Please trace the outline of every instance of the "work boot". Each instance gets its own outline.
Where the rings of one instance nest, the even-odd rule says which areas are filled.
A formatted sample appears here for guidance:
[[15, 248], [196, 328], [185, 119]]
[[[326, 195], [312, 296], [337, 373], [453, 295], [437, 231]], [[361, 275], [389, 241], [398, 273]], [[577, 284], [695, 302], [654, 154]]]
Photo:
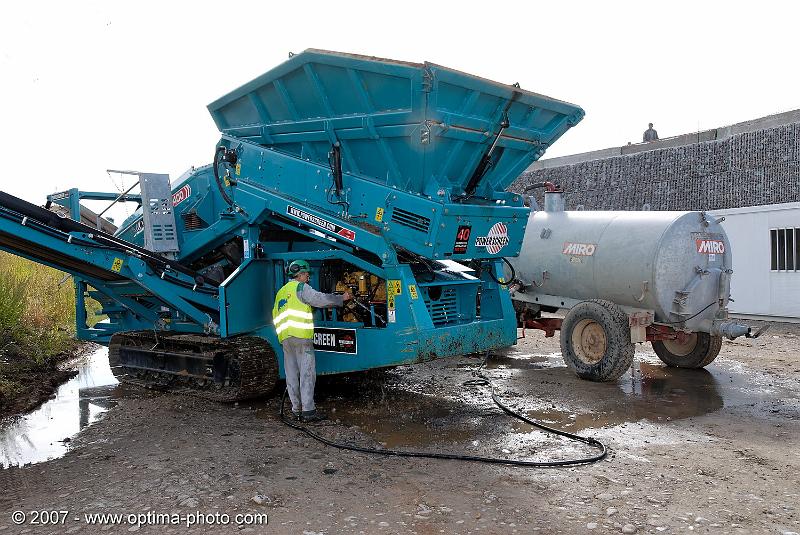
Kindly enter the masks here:
[[320, 412], [316, 410], [312, 410], [310, 411], [303, 411], [300, 415], [300, 421], [304, 423], [311, 423], [320, 421], [326, 419], [326, 416]]

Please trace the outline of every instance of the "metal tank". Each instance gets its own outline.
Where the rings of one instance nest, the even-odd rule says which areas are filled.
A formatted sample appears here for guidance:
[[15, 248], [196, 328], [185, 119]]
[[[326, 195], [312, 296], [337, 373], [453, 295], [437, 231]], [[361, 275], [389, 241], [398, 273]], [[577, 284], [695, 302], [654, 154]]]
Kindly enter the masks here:
[[533, 211], [529, 217], [520, 257], [509, 259], [522, 286], [514, 292], [514, 299], [547, 306], [567, 308], [582, 300], [605, 299], [621, 306], [654, 311], [655, 322], [679, 325], [682, 330], [707, 332], [729, 336], [745, 335], [746, 327], [715, 320], [726, 319], [731, 269], [730, 243], [718, 220], [702, 212], [563, 211], [562, 192], [546, 192], [545, 198], [546, 211]]

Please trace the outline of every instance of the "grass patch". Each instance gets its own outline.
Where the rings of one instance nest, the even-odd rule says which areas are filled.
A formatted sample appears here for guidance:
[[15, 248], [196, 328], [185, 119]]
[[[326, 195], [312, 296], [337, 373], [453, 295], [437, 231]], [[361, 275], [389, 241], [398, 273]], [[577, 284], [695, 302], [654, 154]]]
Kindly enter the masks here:
[[40, 361], [50, 355], [69, 349], [75, 329], [75, 301], [74, 288], [70, 278], [61, 272], [4, 252], [0, 252], [0, 342], [4, 347], [8, 344], [16, 344], [28, 350], [31, 358]]

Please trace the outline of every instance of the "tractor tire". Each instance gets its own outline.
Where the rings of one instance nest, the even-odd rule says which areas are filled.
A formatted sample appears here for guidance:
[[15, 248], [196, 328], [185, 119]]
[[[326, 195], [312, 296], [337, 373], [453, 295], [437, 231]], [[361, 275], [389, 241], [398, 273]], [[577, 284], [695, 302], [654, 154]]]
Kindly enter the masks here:
[[682, 345], [676, 340], [653, 341], [652, 346], [658, 357], [669, 366], [684, 368], [702, 368], [713, 362], [720, 352], [722, 345], [722, 336], [713, 336], [707, 333], [697, 332], [690, 335]]
[[560, 343], [564, 361], [580, 378], [598, 382], [615, 381], [629, 369], [633, 361], [636, 346], [630, 341], [630, 328], [627, 314], [616, 304], [603, 300], [588, 300], [580, 303], [569, 310], [561, 325]]

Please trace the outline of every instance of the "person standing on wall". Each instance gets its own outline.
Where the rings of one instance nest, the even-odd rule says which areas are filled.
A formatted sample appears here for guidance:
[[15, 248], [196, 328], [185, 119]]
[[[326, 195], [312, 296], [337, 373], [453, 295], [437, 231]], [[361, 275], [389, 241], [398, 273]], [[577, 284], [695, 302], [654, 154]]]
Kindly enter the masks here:
[[288, 274], [292, 279], [277, 292], [273, 312], [273, 321], [279, 341], [283, 348], [287, 390], [291, 402], [293, 414], [303, 422], [312, 422], [321, 420], [325, 417], [317, 412], [314, 403], [314, 393], [316, 378], [316, 367], [313, 343], [314, 327], [312, 307], [321, 308], [339, 306], [353, 297], [347, 290], [343, 295], [323, 293], [315, 290], [308, 284], [311, 273], [310, 264], [304, 260], [295, 260], [288, 267]]
[[659, 139], [657, 131], [653, 127], [653, 123], [649, 123], [648, 128], [643, 135], [643, 142], [648, 142], [655, 141]]

